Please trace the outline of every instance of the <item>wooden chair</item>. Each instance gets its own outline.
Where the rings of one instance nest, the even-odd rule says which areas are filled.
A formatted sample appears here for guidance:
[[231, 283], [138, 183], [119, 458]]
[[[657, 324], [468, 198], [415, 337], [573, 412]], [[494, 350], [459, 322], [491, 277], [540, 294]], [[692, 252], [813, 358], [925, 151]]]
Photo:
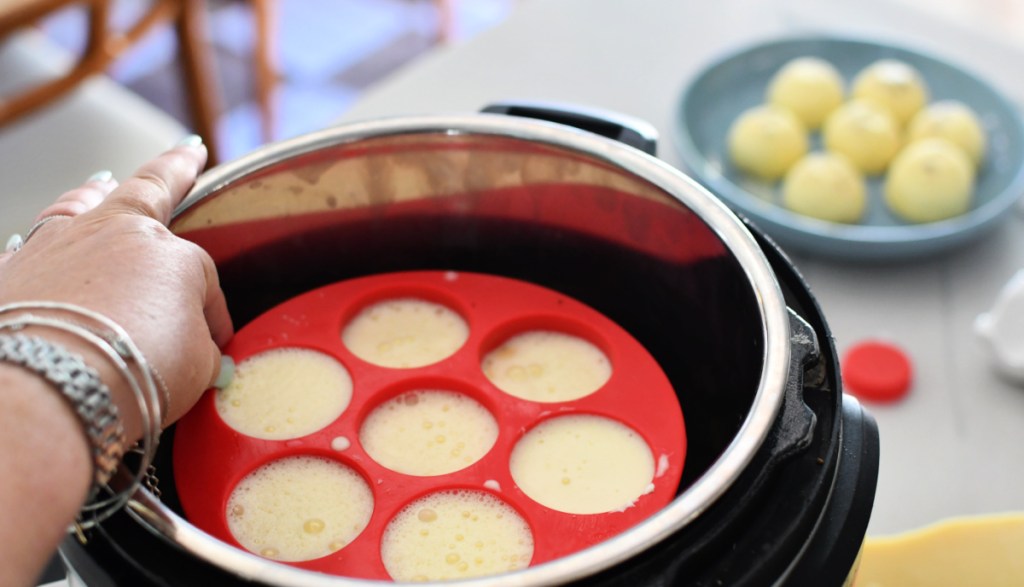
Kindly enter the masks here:
[[0, 99], [0, 126], [5, 125], [29, 113], [48, 106], [91, 77], [106, 70], [117, 58], [134, 45], [155, 27], [163, 24], [173, 26], [176, 33], [184, 83], [195, 132], [204, 138], [211, 152], [211, 165], [215, 164], [217, 151], [216, 119], [220, 111], [220, 91], [206, 41], [206, 0], [152, 0], [148, 11], [126, 31], [114, 30], [109, 22], [113, 0], [4, 0], [0, 5], [0, 41], [17, 30], [32, 25], [53, 12], [74, 5], [85, 7], [88, 14], [88, 43], [79, 60], [66, 74]]
[[[96, 171], [111, 170], [116, 178], [125, 179], [140, 165], [178, 142], [188, 131], [178, 120], [125, 87], [101, 74], [84, 81], [48, 106], [34, 110], [0, 127], [0, 239], [28, 230], [36, 214], [63, 192], [76, 187]], [[27, 29], [5, 37], [0, 46], [0, 95], [11, 94], [29, 86], [40, 87], [65, 75], [76, 56], [58, 46], [38, 30]]]

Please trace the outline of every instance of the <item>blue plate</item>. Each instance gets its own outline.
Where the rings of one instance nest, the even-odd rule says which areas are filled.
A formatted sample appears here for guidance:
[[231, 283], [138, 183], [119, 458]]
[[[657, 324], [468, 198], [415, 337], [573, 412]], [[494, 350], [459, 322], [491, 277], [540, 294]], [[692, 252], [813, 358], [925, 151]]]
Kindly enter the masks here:
[[[785, 248], [827, 257], [868, 260], [892, 260], [914, 258], [945, 251], [965, 243], [993, 229], [1024, 190], [1024, 132], [1018, 112], [990, 86], [964, 70], [920, 52], [874, 42], [832, 38], [805, 38], [781, 40], [755, 45], [728, 56], [707, 67], [688, 84], [679, 102], [677, 144], [685, 163], [694, 177], [740, 214], [744, 214]], [[890, 214], [881, 198], [881, 179], [868, 179], [869, 203], [865, 218], [860, 224], [849, 225], [826, 222], [792, 213], [780, 205], [778, 184], [763, 183], [745, 176], [732, 166], [727, 155], [726, 138], [729, 127], [742, 111], [764, 102], [765, 91], [771, 77], [789, 60], [803, 56], [816, 56], [831, 62], [848, 82], [863, 68], [881, 58], [901, 59], [919, 70], [930, 89], [930, 100], [958, 99], [976, 110], [987, 133], [987, 151], [976, 180], [973, 206], [966, 214], [947, 220], [923, 224], [908, 224]], [[821, 147], [816, 132], [812, 137], [812, 149]]]

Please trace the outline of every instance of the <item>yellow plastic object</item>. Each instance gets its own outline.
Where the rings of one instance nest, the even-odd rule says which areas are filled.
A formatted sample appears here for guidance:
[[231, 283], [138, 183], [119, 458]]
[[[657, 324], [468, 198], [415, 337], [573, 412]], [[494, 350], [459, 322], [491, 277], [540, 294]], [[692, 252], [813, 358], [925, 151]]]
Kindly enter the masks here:
[[853, 587], [950, 587], [957, 586], [1000, 587], [1018, 587], [1024, 584], [1024, 512], [950, 519], [921, 529], [890, 537], [868, 538], [865, 543]]

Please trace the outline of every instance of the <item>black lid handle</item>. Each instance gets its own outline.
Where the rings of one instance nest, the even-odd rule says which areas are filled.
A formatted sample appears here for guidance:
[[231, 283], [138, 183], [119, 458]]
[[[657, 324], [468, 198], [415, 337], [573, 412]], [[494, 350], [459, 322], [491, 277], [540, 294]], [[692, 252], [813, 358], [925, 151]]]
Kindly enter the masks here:
[[609, 111], [575, 105], [534, 101], [510, 101], [490, 104], [480, 112], [532, 118], [567, 125], [613, 139], [640, 150], [652, 156], [656, 156], [658, 132], [651, 124], [639, 119]]

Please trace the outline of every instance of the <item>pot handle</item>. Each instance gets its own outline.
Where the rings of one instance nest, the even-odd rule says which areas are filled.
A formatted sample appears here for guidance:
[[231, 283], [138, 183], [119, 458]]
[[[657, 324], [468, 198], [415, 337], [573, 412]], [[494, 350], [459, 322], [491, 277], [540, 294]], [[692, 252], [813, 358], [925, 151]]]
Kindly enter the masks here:
[[531, 101], [507, 101], [490, 104], [483, 108], [480, 112], [532, 118], [567, 125], [613, 139], [640, 150], [652, 156], [656, 156], [658, 133], [654, 126], [640, 119], [606, 110], [553, 102]]
[[790, 456], [806, 449], [812, 442], [816, 420], [816, 415], [804, 401], [803, 394], [805, 388], [820, 385], [820, 381], [824, 376], [817, 337], [812, 327], [792, 309], [788, 309], [790, 324], [791, 357], [784, 399], [778, 415], [779, 425], [775, 426], [772, 433], [766, 441], [770, 446], [768, 470]]

